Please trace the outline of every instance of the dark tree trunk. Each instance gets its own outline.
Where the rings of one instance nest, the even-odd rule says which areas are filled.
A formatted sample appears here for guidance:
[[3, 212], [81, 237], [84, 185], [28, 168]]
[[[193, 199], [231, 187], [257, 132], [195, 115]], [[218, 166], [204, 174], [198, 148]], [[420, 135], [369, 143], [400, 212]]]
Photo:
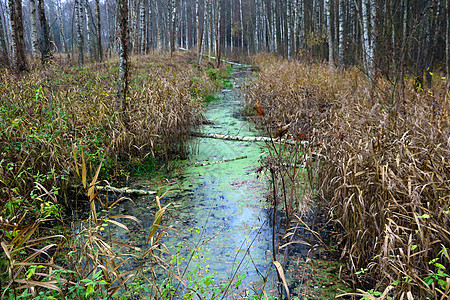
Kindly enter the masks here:
[[50, 49], [49, 28], [47, 20], [45, 14], [44, 0], [38, 0], [39, 20], [40, 20], [41, 28], [41, 43], [40, 47], [41, 53], [41, 60], [43, 64], [44, 64], [49, 61], [52, 57], [52, 55]]
[[0, 43], [2, 56], [1, 57], [2, 62], [7, 64], [8, 62], [8, 53], [5, 38], [5, 33], [3, 27], [3, 23], [0, 17]]
[[100, 8], [99, 4], [100, 0], [95, 0], [96, 10], [96, 25], [97, 45], [97, 49], [99, 62], [103, 60], [103, 53], [101, 37], [101, 23], [100, 12]]
[[120, 60], [119, 73], [118, 86], [116, 98], [116, 103], [117, 107], [122, 113], [126, 112], [127, 108], [127, 102], [126, 97], [128, 86], [128, 9], [127, 0], [119, 0], [119, 11], [120, 17], [119, 21], [120, 39]]
[[25, 54], [24, 33], [22, 18], [22, 4], [20, 0], [16, 1], [12, 0], [8, 0], [10, 14], [10, 18], [12, 30], [12, 37], [14, 65], [15, 69], [20, 72], [28, 70]]
[[217, 28], [216, 41], [216, 63], [217, 67], [220, 67], [221, 62], [222, 42], [223, 18], [222, 0], [218, 0], [218, 8], [216, 13], [218, 16]]

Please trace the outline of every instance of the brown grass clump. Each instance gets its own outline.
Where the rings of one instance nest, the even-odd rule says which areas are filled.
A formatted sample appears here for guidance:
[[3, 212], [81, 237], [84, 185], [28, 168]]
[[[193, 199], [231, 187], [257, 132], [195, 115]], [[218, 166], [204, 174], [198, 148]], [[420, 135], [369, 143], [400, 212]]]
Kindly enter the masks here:
[[[18, 78], [7, 70], [3, 70], [0, 75], [0, 156], [2, 163], [0, 169], [0, 188], [3, 201], [18, 195], [27, 197], [34, 188], [34, 181], [58, 188], [62, 187], [67, 183], [66, 179], [75, 175], [74, 155], [85, 155], [90, 174], [94, 173], [92, 166], [98, 165], [101, 160], [105, 158], [101, 175], [105, 180], [125, 173], [127, 165], [134, 166], [159, 159], [184, 155], [191, 127], [199, 123], [202, 97], [213, 92], [218, 87], [207, 75], [186, 62], [186, 57], [176, 55], [172, 60], [156, 54], [151, 56], [134, 58], [131, 64], [128, 100], [128, 110], [124, 112], [125, 118], [120, 118], [115, 105], [115, 97], [117, 86], [118, 62], [113, 60], [103, 63], [85, 65], [81, 68], [55, 65], [48, 66], [41, 70], [36, 70]], [[1, 201], [0, 208], [6, 203]]]
[[[115, 100], [118, 69], [117, 60], [85, 65], [80, 68], [53, 64], [17, 77], [5, 69], [0, 75], [0, 298], [87, 299], [130, 297], [161, 299], [169, 288], [160, 287], [163, 274], [167, 280], [179, 280], [181, 286], [185, 285], [184, 279], [168, 270], [171, 264], [162, 257], [165, 250], [163, 239], [168, 229], [160, 224], [167, 207], [161, 206], [159, 193], [155, 200], [156, 206], [152, 227], [145, 237], [144, 248], [138, 248], [123, 240], [123, 236], [142, 230], [139, 221], [131, 215], [112, 214], [110, 210], [125, 199], [117, 199], [112, 203], [96, 194], [95, 187], [99, 180], [124, 175], [133, 167], [153, 164], [157, 160], [179, 157], [185, 154], [192, 127], [200, 124], [203, 98], [217, 89], [218, 85], [208, 75], [188, 63], [189, 57], [176, 55], [170, 60], [161, 55], [132, 58], [127, 111], [117, 112]], [[70, 232], [63, 216], [63, 205], [72, 204], [73, 198], [65, 199], [61, 192], [72, 182], [79, 183], [80, 179], [90, 207], [88, 220], [81, 222]]]
[[348, 266], [358, 280], [364, 281], [369, 280], [378, 290], [393, 289], [388, 294], [397, 297], [411, 295], [421, 298], [430, 297], [445, 298], [450, 292], [449, 260], [450, 240], [450, 93], [441, 79], [437, 77], [432, 88], [425, 90], [416, 90], [411, 79], [394, 86], [381, 78], [372, 84], [356, 68], [330, 74], [328, 65], [312, 65], [283, 61], [274, 62], [272, 58], [260, 57], [256, 59], [262, 68], [257, 80], [248, 87], [247, 107], [251, 110], [258, 102], [265, 111], [264, 122], [269, 124], [274, 121], [294, 124], [289, 134], [294, 138], [303, 134], [311, 149], [324, 155], [321, 162], [315, 170], [323, 199], [327, 200], [330, 216], [341, 233], [336, 237], [341, 243], [342, 257], [348, 257]]

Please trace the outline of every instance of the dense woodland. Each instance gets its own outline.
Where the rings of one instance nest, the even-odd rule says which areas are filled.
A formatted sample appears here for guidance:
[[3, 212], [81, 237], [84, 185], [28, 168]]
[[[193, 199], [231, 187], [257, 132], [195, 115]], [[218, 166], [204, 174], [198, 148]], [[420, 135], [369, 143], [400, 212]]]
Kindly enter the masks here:
[[[321, 60], [328, 60], [331, 66], [359, 65], [370, 75], [382, 74], [391, 77], [406, 73], [417, 75], [420, 84], [424, 75], [428, 80], [435, 69], [448, 71], [449, 59], [449, 2], [444, 0], [421, 0], [376, 1], [334, 0], [315, 1], [293, 0], [286, 1], [276, 0], [130, 0], [124, 3], [127, 7], [127, 25], [129, 36], [129, 53], [143, 54], [153, 50], [173, 51], [178, 48], [195, 49], [199, 52], [231, 56], [264, 52], [272, 52], [288, 58], [295, 58], [308, 54]], [[23, 2], [10, 0], [1, 4], [0, 40], [3, 59], [17, 57], [18, 64], [25, 64], [23, 52], [30, 53], [35, 57], [46, 56], [56, 52], [64, 53], [82, 63], [86, 60], [99, 60], [118, 52], [118, 39], [120, 16], [119, 1], [82, 1], [58, 1], [32, 0]]]

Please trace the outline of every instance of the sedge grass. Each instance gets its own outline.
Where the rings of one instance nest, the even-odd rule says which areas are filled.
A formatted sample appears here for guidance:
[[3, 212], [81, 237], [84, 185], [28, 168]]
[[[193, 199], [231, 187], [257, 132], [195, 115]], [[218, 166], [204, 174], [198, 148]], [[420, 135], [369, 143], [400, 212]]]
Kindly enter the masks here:
[[406, 79], [396, 86], [380, 77], [373, 83], [355, 68], [330, 74], [328, 65], [300, 63], [295, 61], [281, 61], [269, 56], [261, 55], [255, 59], [261, 69], [256, 80], [247, 86], [247, 111], [252, 111], [257, 102], [264, 111], [264, 118], [258, 118], [265, 125], [273, 122], [296, 123], [289, 133], [294, 137], [308, 140], [311, 151], [320, 152], [320, 162], [310, 170], [314, 176], [312, 183], [320, 187], [320, 194], [330, 212], [330, 216], [340, 233], [335, 237], [341, 245], [342, 257], [346, 259], [348, 269], [352, 271], [354, 281], [371, 284], [375, 291], [389, 291], [388, 295], [407, 298], [410, 294], [420, 298], [432, 297], [439, 299], [447, 297], [450, 289], [449, 277], [450, 221], [450, 158], [450, 94], [443, 80], [437, 78], [429, 90], [416, 89], [413, 80]]

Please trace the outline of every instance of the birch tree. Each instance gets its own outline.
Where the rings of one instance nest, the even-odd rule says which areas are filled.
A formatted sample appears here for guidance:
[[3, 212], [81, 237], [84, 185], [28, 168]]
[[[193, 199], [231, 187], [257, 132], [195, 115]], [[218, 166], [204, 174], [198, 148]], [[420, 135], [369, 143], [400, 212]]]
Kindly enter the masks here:
[[368, 17], [369, 11], [368, 13], [369, 0], [363, 0], [362, 7], [362, 16], [363, 22], [362, 20], [363, 34], [363, 60], [364, 68], [367, 73], [370, 78], [371, 76], [371, 71], [369, 67], [369, 50], [370, 46], [369, 39], [369, 15]]
[[78, 49], [78, 62], [80, 66], [85, 63], [84, 62], [84, 40], [82, 32], [81, 7], [81, 1], [83, 0], [74, 0], [75, 19], [77, 35]]
[[139, 47], [139, 52], [141, 55], [144, 54], [145, 50], [145, 11], [146, 7], [145, 2], [144, 0], [140, 0], [143, 2], [140, 6], [139, 21], [140, 22], [139, 29], [140, 45], [139, 43], [140, 49]]
[[177, 1], [173, 0], [171, 0], [171, 16], [170, 20], [168, 20], [170, 23], [169, 27], [170, 27], [170, 46], [171, 56], [175, 50], [175, 43], [176, 29], [177, 9]]
[[196, 13], [196, 17], [197, 37], [197, 67], [199, 67], [201, 66], [202, 52], [202, 45], [203, 31], [203, 27], [205, 27], [201, 23], [200, 13], [199, 0], [196, 0], [195, 5]]
[[37, 58], [38, 56], [38, 47], [39, 47], [37, 38], [37, 34], [36, 15], [36, 5], [35, 0], [30, 0], [29, 3], [30, 7], [31, 27], [31, 42], [32, 54], [33, 58]]
[[342, 69], [344, 65], [344, 5], [345, 1], [343, 0], [339, 0], [339, 27], [338, 31], [339, 35], [339, 44], [338, 48], [339, 52], [338, 53], [339, 65], [339, 69]]
[[239, 0], [239, 8], [240, 26], [240, 33], [241, 47], [241, 51], [243, 51], [244, 45], [244, 30], [243, 17], [242, 0]]
[[[90, 60], [93, 60], [93, 56], [91, 38], [91, 31], [90, 33], [91, 20], [89, 8], [90, 8], [88, 0], [85, 0], [84, 4], [83, 2], [86, 24], [86, 29], [85, 29], [87, 41], [86, 40], [87, 44], [88, 55]], [[84, 0], [80, 0], [82, 1]]]
[[324, 6], [327, 23], [326, 26], [327, 26], [327, 30], [328, 50], [328, 56], [330, 71], [333, 72], [334, 66], [333, 47], [332, 30], [331, 23], [332, 25], [331, 12], [331, 1], [329, 0], [325, 0]]

